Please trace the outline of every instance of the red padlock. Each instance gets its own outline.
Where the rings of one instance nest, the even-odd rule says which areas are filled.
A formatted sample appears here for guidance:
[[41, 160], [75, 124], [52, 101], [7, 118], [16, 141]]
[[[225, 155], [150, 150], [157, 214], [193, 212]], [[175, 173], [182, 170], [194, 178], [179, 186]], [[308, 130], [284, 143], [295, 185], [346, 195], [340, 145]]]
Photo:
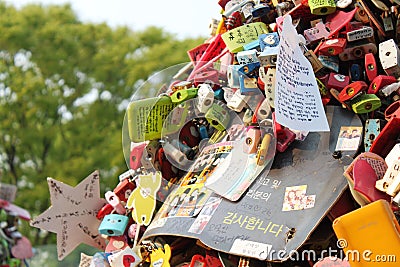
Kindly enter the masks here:
[[349, 85], [350, 79], [350, 77], [345, 75], [339, 74], [332, 72], [329, 75], [329, 77], [326, 86], [330, 89], [336, 89], [339, 91], [340, 91], [348, 85]]
[[295, 139], [296, 138], [296, 134], [291, 131], [290, 129], [283, 126], [276, 122], [275, 117], [275, 112], [273, 112], [272, 115], [273, 120], [274, 124], [273, 131], [274, 129], [274, 134], [276, 138], [276, 149], [280, 152], [284, 152], [288, 147]]
[[345, 38], [333, 38], [335, 39], [330, 39], [323, 42], [319, 47], [318, 52], [324, 55], [329, 56], [335, 56], [343, 52], [345, 47], [346, 47], [347, 41]]
[[394, 117], [396, 118], [400, 118], [400, 100], [393, 102], [392, 104], [387, 107], [384, 113], [385, 117], [386, 120], [388, 121]]
[[347, 102], [348, 101], [359, 95], [365, 91], [367, 90], [368, 86], [364, 81], [357, 81], [352, 83], [347, 86], [339, 93], [338, 98], [341, 103]]
[[367, 77], [370, 82], [374, 80], [377, 76], [377, 72], [378, 73], [376, 61], [374, 56], [372, 53], [369, 53], [365, 54], [365, 72]]
[[386, 75], [379, 75], [374, 78], [369, 87], [367, 93], [370, 94], [377, 94], [379, 90], [381, 90], [384, 86], [397, 82], [397, 80], [395, 77]]
[[120, 201], [126, 202], [130, 195], [132, 191], [136, 188], [136, 184], [132, 182], [128, 179], [124, 179], [115, 187], [113, 191], [118, 197]]

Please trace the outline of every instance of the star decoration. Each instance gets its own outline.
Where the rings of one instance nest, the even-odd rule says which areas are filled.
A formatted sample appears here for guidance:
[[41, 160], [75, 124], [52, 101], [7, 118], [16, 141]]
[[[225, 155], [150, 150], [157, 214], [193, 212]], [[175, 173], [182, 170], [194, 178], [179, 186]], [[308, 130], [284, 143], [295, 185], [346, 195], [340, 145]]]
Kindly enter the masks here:
[[82, 181], [75, 187], [65, 184], [52, 178], [47, 178], [50, 194], [51, 206], [45, 211], [30, 222], [31, 226], [52, 232], [57, 234], [57, 245], [58, 259], [61, 260], [74, 250], [78, 245], [82, 243], [104, 250], [105, 246], [105, 241], [98, 232], [98, 228], [101, 222], [96, 217], [98, 210], [102, 208], [105, 203], [104, 199], [100, 198], [99, 172], [95, 171]]

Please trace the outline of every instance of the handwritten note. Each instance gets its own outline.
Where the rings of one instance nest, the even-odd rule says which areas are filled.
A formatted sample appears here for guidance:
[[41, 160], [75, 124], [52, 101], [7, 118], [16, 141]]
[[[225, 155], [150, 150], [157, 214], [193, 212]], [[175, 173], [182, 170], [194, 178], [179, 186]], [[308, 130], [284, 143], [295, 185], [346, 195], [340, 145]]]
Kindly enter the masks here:
[[52, 232], [57, 233], [57, 245], [58, 259], [61, 260], [65, 257], [77, 246], [81, 243], [84, 243], [100, 249], [105, 249], [105, 241], [98, 232], [100, 222], [96, 217], [98, 210], [105, 204], [105, 200], [100, 198], [99, 172], [95, 171], [87, 177], [75, 187], [70, 186], [54, 179], [48, 177], [48, 182], [52, 206], [44, 212], [31, 221], [30, 225], [39, 228]]
[[277, 61], [275, 100], [275, 115], [278, 123], [294, 130], [315, 131], [329, 131], [329, 127], [324, 110], [315, 76], [311, 64], [303, 54], [300, 48], [297, 31], [293, 25], [291, 17], [288, 14], [284, 19]]

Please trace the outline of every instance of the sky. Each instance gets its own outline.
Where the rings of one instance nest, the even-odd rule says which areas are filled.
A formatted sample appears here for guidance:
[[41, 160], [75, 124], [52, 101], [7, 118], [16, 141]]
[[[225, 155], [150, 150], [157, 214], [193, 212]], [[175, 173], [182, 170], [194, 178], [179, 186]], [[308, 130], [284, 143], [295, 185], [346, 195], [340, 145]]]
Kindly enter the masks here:
[[170, 33], [176, 34], [178, 38], [194, 37], [203, 36], [208, 37], [210, 34], [209, 26], [212, 19], [221, 19], [220, 8], [217, 0], [155, 0], [151, 1], [147, 0], [50, 0], [5, 0], [6, 3], [14, 5], [18, 8], [26, 4], [33, 3], [38, 3], [43, 5], [54, 4], [61, 4], [70, 3], [78, 18], [83, 22], [90, 22], [99, 23], [106, 22], [110, 27], [122, 26], [126, 26], [135, 31], [143, 29], [151, 25], [161, 27], [166, 31]]

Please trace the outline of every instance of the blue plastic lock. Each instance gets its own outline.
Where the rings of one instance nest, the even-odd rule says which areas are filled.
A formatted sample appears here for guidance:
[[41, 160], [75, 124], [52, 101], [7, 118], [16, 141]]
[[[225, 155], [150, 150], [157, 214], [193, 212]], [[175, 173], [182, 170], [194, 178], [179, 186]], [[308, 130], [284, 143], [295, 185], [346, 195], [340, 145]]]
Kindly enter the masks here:
[[100, 234], [103, 234], [109, 236], [118, 236], [123, 235], [127, 226], [128, 222], [128, 217], [124, 215], [114, 214], [107, 214], [103, 219], [98, 229]]

